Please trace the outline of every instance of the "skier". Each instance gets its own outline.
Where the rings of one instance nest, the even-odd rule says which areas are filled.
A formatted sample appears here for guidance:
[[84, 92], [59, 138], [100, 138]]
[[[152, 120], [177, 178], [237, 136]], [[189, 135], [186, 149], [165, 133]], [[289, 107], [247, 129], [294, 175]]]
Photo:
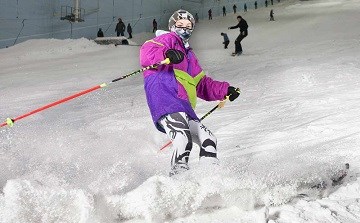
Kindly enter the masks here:
[[231, 86], [226, 82], [216, 81], [206, 75], [202, 69], [196, 57], [189, 44], [189, 40], [195, 25], [195, 21], [192, 15], [187, 11], [180, 9], [170, 17], [168, 25], [170, 32], [157, 31], [157, 37], [145, 42], [140, 49], [140, 61], [142, 68], [163, 60], [166, 58], [170, 58], [170, 64], [159, 66], [155, 69], [148, 70], [144, 72], [144, 88], [146, 93], [147, 101], [153, 121], [158, 130], [168, 135], [172, 142], [174, 150], [171, 160], [171, 167], [170, 176], [180, 173], [189, 169], [188, 165], [189, 157], [192, 147], [192, 142], [197, 140], [200, 144], [200, 163], [218, 164], [217, 153], [217, 141], [212, 132], [201, 123], [194, 110], [197, 97], [201, 98], [207, 101], [223, 100], [228, 97], [231, 102], [238, 97], [240, 93], [239, 89]]
[[120, 35], [123, 36], [124, 36], [125, 29], [125, 25], [121, 18], [120, 19], [119, 17], [118, 22], [116, 26], [115, 32], [117, 32], [117, 36], [119, 37]]
[[269, 1], [265, 0], [265, 7], [268, 7], [268, 2]]
[[238, 37], [236, 38], [235, 43], [235, 52], [231, 54], [233, 55], [231, 56], [241, 55], [242, 53], [242, 49], [241, 42], [248, 34], [248, 25], [246, 21], [240, 16], [237, 16], [238, 24], [235, 26], [230, 27], [227, 29], [234, 29], [238, 28], [240, 29], [240, 33]]
[[224, 5], [222, 9], [223, 13], [223, 16], [226, 16], [226, 7]]
[[245, 2], [244, 7], [244, 12], [247, 12], [247, 6]]
[[257, 9], [257, 1], [255, 1], [254, 4], [255, 9]]
[[233, 6], [234, 15], [235, 13], [236, 15], [236, 11], [237, 7], [235, 3]]
[[225, 33], [221, 33], [221, 37], [222, 35], [224, 39], [223, 45], [224, 43], [224, 49], [227, 49], [228, 46], [230, 41], [229, 40], [228, 35]]

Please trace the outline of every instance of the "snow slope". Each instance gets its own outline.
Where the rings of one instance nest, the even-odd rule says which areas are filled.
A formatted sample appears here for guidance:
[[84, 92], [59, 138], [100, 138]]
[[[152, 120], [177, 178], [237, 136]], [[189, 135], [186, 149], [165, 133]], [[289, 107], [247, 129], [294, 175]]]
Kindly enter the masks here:
[[[244, 55], [230, 58], [233, 43], [228, 51], [222, 48], [220, 32], [227, 32], [232, 43], [238, 34], [238, 30], [227, 30], [228, 26], [237, 24], [233, 15], [208, 21], [200, 21], [194, 32], [191, 43], [199, 58], [206, 73], [218, 80], [225, 80], [243, 89], [239, 99], [214, 112], [202, 122], [218, 137], [220, 167], [202, 166], [197, 162], [199, 149], [195, 147], [190, 158], [190, 171], [172, 178], [168, 178], [171, 148], [159, 153], [159, 149], [168, 139], [153, 126], [146, 103], [141, 75], [131, 77], [105, 88], [19, 121], [13, 128], [0, 128], [0, 185], [3, 189], [0, 195], [0, 222], [255, 222], [360, 222], [360, 151], [360, 106], [360, 63], [358, 59], [360, 50], [359, 0], [318, 0], [314, 1], [292, 1], [274, 5], [275, 22], [268, 22], [269, 8], [242, 14], [249, 24], [249, 36], [243, 40]], [[0, 115], [2, 120], [20, 115], [54, 101], [139, 69], [138, 46], [103, 46], [86, 39], [70, 40], [49, 39], [28, 41], [0, 51]], [[322, 190], [310, 187], [339, 174], [345, 163], [350, 163], [350, 172], [342, 184]], [[197, 110], [200, 117], [218, 103], [199, 101]], [[305, 198], [294, 198], [301, 191], [310, 195]], [[138, 35], [134, 41], [144, 38]]]

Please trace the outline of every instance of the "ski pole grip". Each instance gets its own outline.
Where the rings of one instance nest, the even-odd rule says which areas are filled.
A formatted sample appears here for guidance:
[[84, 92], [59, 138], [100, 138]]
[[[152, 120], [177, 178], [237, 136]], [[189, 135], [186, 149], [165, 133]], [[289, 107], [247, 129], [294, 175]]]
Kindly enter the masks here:
[[170, 64], [170, 62], [171, 62], [169, 58], [164, 59], [166, 60], [161, 61], [161, 64]]
[[218, 106], [219, 108], [223, 108], [224, 107], [226, 102], [228, 98], [228, 96], [225, 96], [227, 97], [223, 100], [219, 102]]

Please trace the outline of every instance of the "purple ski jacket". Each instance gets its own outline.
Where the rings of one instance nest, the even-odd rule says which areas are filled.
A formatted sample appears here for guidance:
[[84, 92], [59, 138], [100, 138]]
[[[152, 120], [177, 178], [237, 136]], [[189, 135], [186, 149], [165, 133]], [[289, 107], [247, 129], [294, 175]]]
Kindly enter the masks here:
[[166, 58], [165, 52], [170, 49], [174, 49], [182, 51], [185, 55], [184, 60], [178, 64], [162, 65], [155, 69], [151, 69], [144, 72], [144, 86], [148, 104], [152, 117], [154, 123], [159, 131], [165, 132], [163, 128], [157, 123], [162, 116], [173, 113], [184, 112], [192, 119], [199, 120], [194, 111], [196, 104], [197, 97], [207, 101], [223, 100], [227, 93], [229, 83], [216, 81], [205, 75], [194, 53], [191, 48], [185, 49], [183, 42], [173, 31], [169, 33], [163, 34], [145, 42], [140, 49], [140, 65], [144, 67], [160, 62]]

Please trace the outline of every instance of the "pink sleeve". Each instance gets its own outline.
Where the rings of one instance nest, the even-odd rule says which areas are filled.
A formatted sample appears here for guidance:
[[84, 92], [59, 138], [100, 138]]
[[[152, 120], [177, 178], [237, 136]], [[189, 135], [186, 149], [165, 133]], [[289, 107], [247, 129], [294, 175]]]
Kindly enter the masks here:
[[198, 84], [197, 87], [197, 96], [202, 99], [208, 101], [223, 100], [227, 93], [229, 85], [229, 83], [225, 82], [216, 81], [209, 77], [205, 75]]
[[[200, 81], [197, 86], [197, 96], [202, 99], [208, 101], [223, 100], [227, 93], [229, 85], [229, 83], [225, 82], [217, 81], [205, 75]], [[192, 57], [191, 64], [193, 72], [197, 74], [201, 73], [203, 71], [199, 63], [197, 58], [193, 52], [190, 53], [192, 53]]]
[[159, 62], [165, 59], [165, 53], [168, 48], [164, 45], [159, 45], [162, 43], [156, 43], [149, 41], [145, 43], [144, 43], [140, 49], [140, 63], [142, 67], [145, 67]]

